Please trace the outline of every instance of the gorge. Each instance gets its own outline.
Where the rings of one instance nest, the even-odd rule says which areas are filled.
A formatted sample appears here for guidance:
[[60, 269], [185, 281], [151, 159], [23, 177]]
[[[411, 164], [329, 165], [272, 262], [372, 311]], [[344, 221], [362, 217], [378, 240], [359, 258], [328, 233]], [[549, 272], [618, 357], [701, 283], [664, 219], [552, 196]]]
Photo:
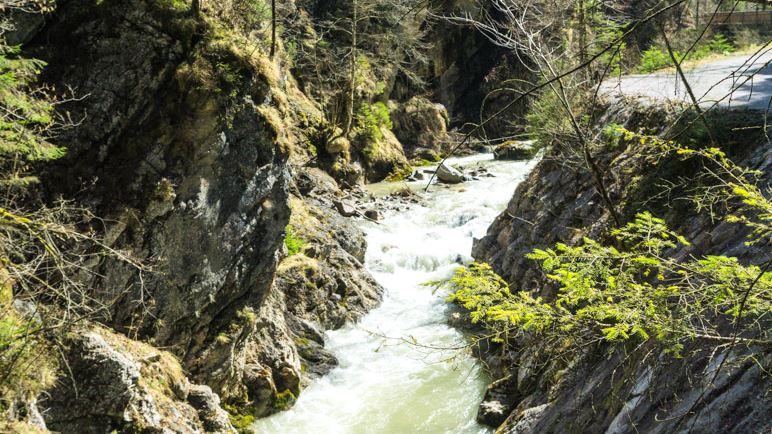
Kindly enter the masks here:
[[[768, 116], [772, 51], [769, 28], [712, 25], [700, 15], [708, 9], [731, 14], [721, 2], [593, 0], [581, 1], [352, 0], [268, 2], [264, 0], [0, 0], [0, 330], [0, 432], [43, 433], [597, 433], [765, 433], [772, 429], [770, 318], [772, 303], [772, 149]], [[741, 1], [734, 7], [766, 17], [762, 3]]]

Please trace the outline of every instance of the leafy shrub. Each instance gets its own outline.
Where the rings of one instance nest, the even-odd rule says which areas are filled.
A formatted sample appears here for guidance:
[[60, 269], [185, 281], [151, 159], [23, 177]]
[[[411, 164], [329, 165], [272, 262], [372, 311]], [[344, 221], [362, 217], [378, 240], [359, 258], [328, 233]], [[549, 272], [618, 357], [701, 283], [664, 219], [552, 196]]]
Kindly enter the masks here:
[[724, 34], [720, 33], [716, 33], [711, 40], [707, 43], [708, 50], [712, 53], [723, 54], [733, 53], [736, 49], [735, 47]]
[[739, 48], [745, 48], [763, 44], [767, 42], [767, 39], [763, 37], [759, 31], [755, 29], [743, 26], [738, 28], [733, 29], [733, 33], [732, 40], [735, 46]]
[[[689, 53], [687, 59], [692, 60], [699, 60], [714, 54], [728, 54], [737, 50], [730, 40], [723, 33], [716, 33], [710, 40], [701, 42]], [[650, 73], [660, 69], [667, 68], [673, 66], [672, 61], [669, 54], [663, 46], [665, 44], [659, 44], [649, 48], [643, 52], [637, 71], [641, 73]], [[674, 55], [679, 62], [684, 61], [684, 56], [678, 47], [682, 45], [684, 51], [690, 47], [681, 41], [691, 41], [692, 39], [688, 37], [682, 37], [680, 41], [673, 43]]]
[[[672, 65], [672, 61], [668, 53], [661, 48], [655, 46], [648, 49], [643, 52], [638, 70], [641, 73], [650, 73], [660, 69], [662, 69]], [[678, 53], [675, 53], [677, 58], [679, 58]]]
[[367, 137], [373, 141], [380, 141], [382, 138], [381, 127], [392, 129], [393, 125], [390, 116], [390, 109], [382, 102], [377, 102], [373, 104], [366, 103], [361, 105], [357, 114], [357, 123], [359, 128]]
[[[539, 148], [552, 146], [556, 142], [560, 142], [564, 141], [569, 142], [575, 137], [575, 133], [568, 116], [557, 95], [551, 91], [545, 91], [533, 100], [529, 111], [526, 117], [526, 130], [535, 141], [535, 146]], [[582, 108], [582, 103], [577, 92], [567, 95], [576, 99], [570, 102], [576, 107]]]
[[[656, 340], [676, 355], [683, 347], [683, 340], [698, 339], [720, 342], [728, 338], [722, 334], [716, 315], [738, 318], [742, 308], [746, 317], [757, 317], [772, 309], [772, 272], [761, 273], [760, 267], [740, 265], [736, 258], [713, 256], [682, 263], [665, 255], [666, 250], [689, 243], [682, 237], [670, 231], [663, 221], [647, 213], [640, 213], [635, 220], [613, 233], [614, 239], [622, 248], [602, 244], [587, 238], [582, 245], [574, 247], [559, 243], [553, 248], [535, 251], [527, 256], [540, 263], [548, 278], [560, 285], [555, 301], [548, 302], [527, 292], [511, 293], [507, 284], [486, 264], [477, 263], [457, 269], [449, 283], [454, 292], [449, 298], [470, 310], [473, 322], [482, 322], [501, 334], [512, 326], [553, 341], [569, 341], [578, 348], [599, 341]], [[746, 297], [744, 292], [754, 281], [756, 289]]]

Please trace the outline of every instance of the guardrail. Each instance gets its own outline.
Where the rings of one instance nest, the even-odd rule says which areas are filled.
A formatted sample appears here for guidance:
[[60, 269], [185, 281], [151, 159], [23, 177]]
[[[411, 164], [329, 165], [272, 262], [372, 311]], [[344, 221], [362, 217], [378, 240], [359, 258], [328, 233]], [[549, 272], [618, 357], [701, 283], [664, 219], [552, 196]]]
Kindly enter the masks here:
[[[759, 11], [731, 12], [719, 12], [715, 14], [715, 17], [711, 25], [713, 27], [728, 25], [748, 26], [759, 27], [763, 29], [768, 29], [772, 28], [772, 10], [765, 11], [761, 10]], [[711, 17], [710, 15], [702, 17], [701, 22], [706, 23], [710, 21]]]

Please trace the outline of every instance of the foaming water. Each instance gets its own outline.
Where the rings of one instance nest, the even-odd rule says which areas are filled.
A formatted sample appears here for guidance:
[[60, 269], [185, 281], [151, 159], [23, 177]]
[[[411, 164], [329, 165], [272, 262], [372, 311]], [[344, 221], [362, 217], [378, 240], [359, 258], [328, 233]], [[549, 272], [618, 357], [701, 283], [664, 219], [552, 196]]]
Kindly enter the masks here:
[[[534, 165], [524, 162], [495, 162], [487, 155], [455, 159], [449, 163], [457, 165], [482, 164], [496, 177], [486, 177], [454, 187], [434, 186], [425, 195], [425, 206], [417, 205], [405, 211], [387, 213], [380, 225], [364, 222], [368, 243], [366, 267], [386, 290], [382, 304], [363, 318], [360, 322], [326, 334], [326, 346], [340, 360], [337, 368], [305, 389], [292, 409], [257, 422], [254, 426], [257, 433], [296, 434], [335, 434], [490, 433], [488, 429], [476, 423], [475, 416], [487, 382], [483, 371], [475, 360], [456, 351], [434, 349], [460, 347], [465, 340], [458, 331], [446, 325], [447, 306], [444, 295], [420, 284], [450, 276], [460, 261], [469, 261], [473, 238], [482, 236], [498, 213], [504, 209], [516, 186]], [[411, 187], [418, 191], [422, 185], [415, 182]], [[381, 184], [373, 190], [389, 188]]]

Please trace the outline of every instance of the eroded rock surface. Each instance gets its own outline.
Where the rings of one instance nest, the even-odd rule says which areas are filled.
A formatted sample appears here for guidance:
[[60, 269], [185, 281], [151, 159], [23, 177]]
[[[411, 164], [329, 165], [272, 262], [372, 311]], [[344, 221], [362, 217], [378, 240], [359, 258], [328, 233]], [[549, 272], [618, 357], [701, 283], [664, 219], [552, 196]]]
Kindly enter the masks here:
[[[515, 387], [508, 390], [493, 386], [479, 412], [481, 420], [498, 427], [500, 420], [491, 416], [491, 401], [508, 402], [512, 407], [499, 432], [507, 434], [581, 432], [631, 433], [636, 432], [667, 433], [705, 432], [742, 433], [770, 430], [771, 400], [758, 396], [759, 390], [770, 390], [770, 378], [761, 374], [760, 367], [769, 362], [745, 363], [744, 353], [738, 349], [728, 355], [725, 348], [714, 352], [709, 344], [696, 342], [683, 350], [689, 357], [673, 358], [650, 346], [628, 354], [620, 348], [601, 347], [586, 351], [570, 361], [561, 362], [545, 357], [537, 346], [523, 347], [515, 343], [502, 356], [501, 347], [486, 354], [495, 378], [516, 378]], [[547, 299], [554, 297], [556, 289], [546, 278], [537, 264], [524, 256], [532, 250], [550, 247], [558, 242], [579, 244], [584, 236], [603, 240], [611, 219], [595, 188], [591, 175], [581, 165], [570, 167], [558, 150], [553, 150], [518, 187], [506, 210], [492, 224], [486, 236], [474, 243], [473, 255], [477, 260], [488, 262], [514, 289], [527, 291]], [[654, 163], [634, 144], [627, 148], [607, 149], [598, 154], [600, 167], [613, 167], [606, 174], [605, 184], [624, 218], [634, 216], [651, 193], [666, 180], [688, 175], [698, 169], [675, 158]], [[650, 200], [645, 205], [693, 244], [669, 253], [677, 257], [712, 255], [736, 256], [741, 261], [762, 263], [772, 257], [768, 247], [745, 245], [747, 228], [711, 219], [686, 208]], [[767, 186], [772, 172], [772, 151], [763, 139], [758, 141], [741, 134], [725, 138], [737, 163], [764, 173], [759, 182]], [[667, 110], [616, 104], [609, 108], [600, 124], [618, 123], [633, 131], [643, 127], [651, 130], [667, 124]], [[709, 384], [716, 365], [724, 357], [729, 359], [715, 384]], [[493, 392], [498, 390], [505, 395], [496, 397]]]
[[101, 328], [97, 328], [73, 335], [64, 356], [71, 376], [62, 377], [55, 388], [40, 402], [48, 429], [59, 432], [88, 433], [122, 432], [138, 428], [147, 433], [198, 433], [203, 432], [235, 434], [227, 414], [220, 406], [219, 398], [206, 386], [189, 384], [178, 361], [171, 355]]

